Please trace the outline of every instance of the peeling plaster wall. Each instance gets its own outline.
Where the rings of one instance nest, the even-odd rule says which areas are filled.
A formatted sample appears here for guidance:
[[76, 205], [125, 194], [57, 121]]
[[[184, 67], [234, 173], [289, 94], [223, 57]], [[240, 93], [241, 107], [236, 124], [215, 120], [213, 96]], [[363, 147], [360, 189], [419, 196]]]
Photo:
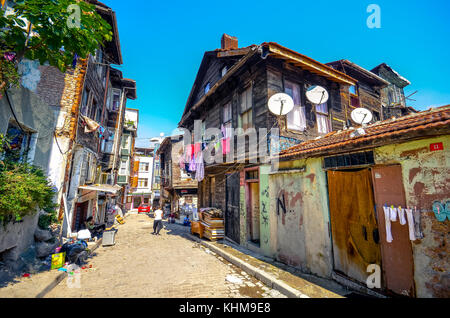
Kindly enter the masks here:
[[[450, 264], [448, 260], [450, 249], [450, 222], [448, 218], [443, 222], [439, 222], [432, 211], [432, 203], [436, 200], [444, 202], [450, 199], [450, 135], [426, 139], [395, 145], [381, 147], [375, 150], [375, 163], [380, 164], [389, 164], [400, 163], [402, 167], [403, 181], [408, 206], [415, 206], [422, 211], [420, 215], [420, 224], [424, 237], [412, 242], [414, 262], [414, 275], [417, 297], [450, 297]], [[435, 151], [430, 151], [430, 144], [443, 142], [443, 150]]]
[[[289, 265], [297, 267], [306, 272], [310, 272], [323, 277], [330, 277], [332, 269], [332, 262], [331, 241], [329, 235], [329, 218], [326, 182], [326, 175], [322, 168], [321, 159], [310, 159], [285, 162], [280, 163], [280, 169], [298, 169], [303, 166], [307, 167], [305, 172], [298, 172], [281, 171], [275, 174], [271, 174], [269, 178], [270, 222], [271, 256]], [[285, 213], [280, 205], [278, 215], [277, 212], [278, 198], [282, 201], [284, 194]]]

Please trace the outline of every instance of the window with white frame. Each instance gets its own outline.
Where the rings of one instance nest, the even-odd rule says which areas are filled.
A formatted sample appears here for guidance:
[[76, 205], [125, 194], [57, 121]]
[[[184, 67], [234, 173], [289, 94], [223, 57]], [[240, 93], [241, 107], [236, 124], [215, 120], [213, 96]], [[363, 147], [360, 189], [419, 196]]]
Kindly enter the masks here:
[[140, 162], [139, 165], [139, 172], [148, 172], [149, 170], [149, 163], [145, 162]]
[[120, 107], [121, 92], [120, 89], [113, 89], [112, 94], [112, 110], [114, 111], [118, 111]]
[[118, 174], [122, 175], [126, 175], [127, 171], [127, 162], [129, 161], [125, 160], [122, 160], [121, 162], [120, 169], [120, 173]]
[[138, 181], [138, 188], [144, 188], [148, 187], [148, 179], [146, 178], [139, 178]]
[[129, 143], [129, 135], [123, 135], [122, 140], [122, 148], [124, 149], [128, 149]]
[[323, 133], [325, 134], [331, 132], [331, 124], [329, 116], [328, 108], [327, 103], [322, 103], [324, 104], [316, 105], [316, 113], [317, 125], [318, 133]]
[[306, 127], [305, 106], [302, 106], [301, 99], [300, 87], [299, 85], [289, 81], [285, 81], [285, 93], [292, 97], [294, 102], [294, 106], [293, 110], [286, 115], [286, 125], [287, 129], [295, 130], [300, 131], [305, 131]]
[[245, 91], [241, 93], [240, 98], [240, 125], [239, 127], [244, 129], [245, 130], [249, 128], [253, 127], [253, 123], [252, 102], [252, 86], [248, 87]]

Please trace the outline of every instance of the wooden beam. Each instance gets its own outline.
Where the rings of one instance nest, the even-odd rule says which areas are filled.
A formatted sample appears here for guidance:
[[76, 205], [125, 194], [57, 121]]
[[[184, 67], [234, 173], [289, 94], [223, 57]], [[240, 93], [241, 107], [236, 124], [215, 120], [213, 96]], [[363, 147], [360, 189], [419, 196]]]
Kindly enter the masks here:
[[273, 55], [284, 60], [288, 60], [293, 61], [296, 66], [315, 72], [323, 76], [328, 76], [334, 81], [351, 85], [356, 85], [356, 80], [325, 65], [321, 63], [315, 61], [305, 56], [297, 55], [293, 53], [288, 50], [283, 50], [271, 44], [270, 43], [269, 48]]

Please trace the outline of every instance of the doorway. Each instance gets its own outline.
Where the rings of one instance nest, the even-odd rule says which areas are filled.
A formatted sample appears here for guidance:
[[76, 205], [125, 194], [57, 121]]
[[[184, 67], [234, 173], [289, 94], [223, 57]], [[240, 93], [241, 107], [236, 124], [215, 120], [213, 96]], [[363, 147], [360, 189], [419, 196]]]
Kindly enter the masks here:
[[338, 273], [342, 274], [347, 277], [360, 283], [365, 284], [368, 276], [367, 269], [368, 265], [373, 264], [381, 265], [381, 253], [378, 238], [378, 227], [374, 210], [375, 203], [373, 194], [372, 179], [370, 169], [336, 171], [327, 171], [330, 214], [334, 263], [334, 270]]
[[260, 245], [260, 220], [259, 197], [259, 182], [252, 182], [248, 184], [250, 198], [248, 203], [249, 205], [248, 212], [249, 210], [248, 218], [249, 216], [249, 240], [255, 244]]
[[86, 220], [88, 211], [89, 201], [86, 201], [82, 203], [77, 203], [75, 209], [75, 213], [73, 217], [72, 227], [72, 231], [77, 231], [81, 230], [82, 226]]
[[402, 170], [400, 165], [393, 165], [389, 166], [379, 166], [372, 169], [376, 210], [380, 227], [380, 237], [382, 261], [383, 283], [388, 293], [398, 295], [413, 297], [415, 296], [414, 279], [414, 270], [412, 248], [409, 236], [408, 224], [400, 225], [398, 214], [396, 222], [391, 222], [391, 230], [393, 238], [392, 242], [388, 243], [386, 239], [386, 230], [384, 212], [383, 207], [385, 204], [396, 207], [400, 206], [404, 208], [406, 205], [406, 199], [402, 180]]
[[226, 195], [225, 222], [225, 236], [238, 244], [240, 243], [240, 209], [239, 205], [240, 201], [240, 172], [236, 172], [231, 174], [226, 175]]
[[250, 168], [244, 169], [246, 205], [247, 217], [247, 241], [253, 244], [257, 247], [260, 247], [260, 206], [259, 179], [259, 167], [252, 167]]

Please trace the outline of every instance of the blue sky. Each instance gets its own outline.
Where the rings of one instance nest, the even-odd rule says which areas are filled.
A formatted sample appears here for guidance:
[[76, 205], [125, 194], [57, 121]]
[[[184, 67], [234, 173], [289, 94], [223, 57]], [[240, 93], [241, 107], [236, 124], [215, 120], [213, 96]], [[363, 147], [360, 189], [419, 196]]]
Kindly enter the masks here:
[[[421, 110], [450, 103], [450, 86], [448, 74], [450, 74], [450, 0], [412, 1], [394, 1], [364, 0], [328, 1], [321, 0], [307, 1], [196, 1], [104, 0], [117, 14], [120, 38], [124, 63], [120, 68], [126, 77], [137, 81], [137, 101], [129, 101], [128, 107], [140, 109], [140, 118], [138, 134], [138, 146], [148, 146], [146, 138], [157, 136], [161, 131], [168, 135], [177, 127], [204, 52], [219, 48], [221, 35], [225, 33], [238, 37], [240, 47], [272, 41], [309, 56], [323, 63], [345, 58], [369, 70], [384, 61], [412, 83], [404, 89], [406, 96], [418, 90], [409, 105]], [[377, 4], [381, 10], [381, 29], [369, 29], [366, 22], [369, 15], [366, 8], [371, 4]]]

